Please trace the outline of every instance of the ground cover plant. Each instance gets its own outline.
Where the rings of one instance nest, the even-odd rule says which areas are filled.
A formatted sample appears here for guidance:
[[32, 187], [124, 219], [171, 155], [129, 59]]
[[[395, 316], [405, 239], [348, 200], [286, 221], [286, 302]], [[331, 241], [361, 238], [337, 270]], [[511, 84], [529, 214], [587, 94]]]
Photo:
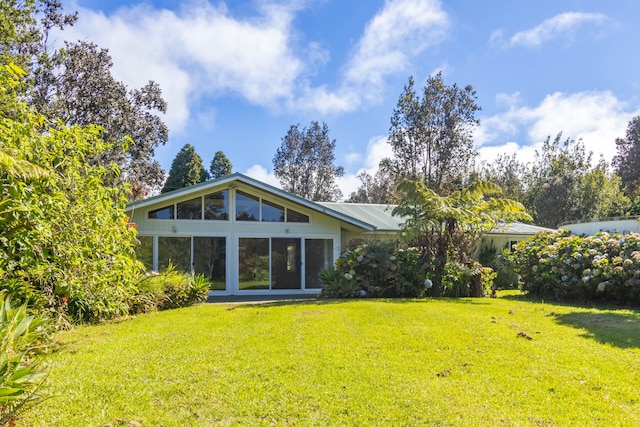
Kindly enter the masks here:
[[347, 300], [289, 302], [266, 304], [205, 304], [182, 309], [145, 314], [123, 322], [82, 327], [57, 334], [59, 349], [49, 360], [51, 398], [21, 419], [18, 426], [90, 425], [195, 426], [230, 425], [484, 425], [527, 426], [594, 425], [639, 426], [640, 420], [640, 311], [588, 308], [527, 301], [502, 294], [497, 299]]

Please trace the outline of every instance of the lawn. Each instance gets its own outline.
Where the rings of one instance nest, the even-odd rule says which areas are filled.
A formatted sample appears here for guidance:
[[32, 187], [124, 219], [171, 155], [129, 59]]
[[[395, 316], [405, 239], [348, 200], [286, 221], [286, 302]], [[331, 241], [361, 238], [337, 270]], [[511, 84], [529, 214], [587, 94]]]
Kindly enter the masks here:
[[527, 301], [504, 295], [499, 299], [310, 301], [266, 304], [206, 304], [184, 309], [143, 315], [117, 323], [80, 328], [58, 334], [59, 349], [49, 359], [51, 371], [48, 381], [53, 396], [20, 420], [18, 426], [130, 426], [289, 425], [324, 425], [549, 426], [640, 426], [640, 311], [585, 308]]

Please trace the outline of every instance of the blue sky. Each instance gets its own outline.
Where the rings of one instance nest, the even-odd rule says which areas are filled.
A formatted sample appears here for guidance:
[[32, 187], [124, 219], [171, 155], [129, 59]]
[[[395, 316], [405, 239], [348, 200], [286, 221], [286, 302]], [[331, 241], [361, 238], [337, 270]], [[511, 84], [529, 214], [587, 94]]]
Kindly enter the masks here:
[[446, 84], [472, 85], [477, 92], [481, 125], [473, 136], [482, 159], [490, 160], [500, 153], [516, 153], [521, 161], [532, 160], [536, 147], [549, 135], [582, 138], [589, 150], [609, 161], [615, 153], [615, 138], [624, 136], [628, 121], [640, 113], [640, 56], [638, 52], [640, 4], [637, 0], [596, 1], [568, 0], [515, 1], [511, 0], [464, 1], [460, 0], [322, 0], [172, 1], [64, 0], [65, 11], [79, 10], [79, 21], [74, 27], [57, 36], [59, 40], [87, 39], [109, 49], [114, 61], [113, 74], [130, 87], [139, 87], [152, 79], [160, 84], [169, 109], [164, 119], [170, 129], [169, 144], [157, 150], [156, 157], [167, 171], [180, 148], [187, 143], [194, 145], [207, 167], [216, 151], [223, 150], [237, 171], [277, 185], [272, 173], [272, 158], [291, 124], [307, 125], [314, 120], [326, 122], [335, 141], [337, 162], [346, 169], [340, 184], [345, 196], [358, 187], [357, 173], [364, 170], [374, 173], [381, 158], [390, 154], [386, 139], [393, 110], [410, 74], [421, 89], [430, 75], [441, 70]]

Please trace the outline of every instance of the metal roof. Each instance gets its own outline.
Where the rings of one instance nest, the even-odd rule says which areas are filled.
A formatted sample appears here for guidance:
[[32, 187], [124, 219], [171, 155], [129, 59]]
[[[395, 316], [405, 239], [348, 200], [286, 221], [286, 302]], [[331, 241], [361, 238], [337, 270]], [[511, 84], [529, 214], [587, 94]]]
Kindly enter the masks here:
[[344, 203], [318, 202], [322, 205], [344, 214], [361, 220], [373, 225], [377, 231], [401, 231], [402, 218], [395, 217], [391, 214], [396, 205], [380, 204]]

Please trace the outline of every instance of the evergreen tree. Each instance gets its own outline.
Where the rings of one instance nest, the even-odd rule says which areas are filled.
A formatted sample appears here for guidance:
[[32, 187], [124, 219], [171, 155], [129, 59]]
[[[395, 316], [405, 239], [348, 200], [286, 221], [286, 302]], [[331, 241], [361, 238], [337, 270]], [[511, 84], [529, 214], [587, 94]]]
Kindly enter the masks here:
[[167, 179], [161, 191], [163, 193], [196, 184], [205, 181], [209, 178], [209, 174], [204, 167], [202, 159], [196, 152], [194, 147], [187, 143], [178, 153], [174, 159]]
[[470, 173], [472, 162], [477, 153], [473, 147], [472, 130], [480, 122], [475, 117], [475, 112], [480, 109], [476, 103], [476, 93], [470, 85], [462, 89], [456, 85], [448, 86], [443, 82], [442, 75], [438, 74], [428, 78], [427, 86], [423, 88], [421, 98], [415, 91], [413, 78], [409, 77], [409, 82], [400, 97], [396, 108], [393, 113], [388, 141], [393, 150], [393, 158], [383, 159], [380, 166], [389, 172], [396, 182], [407, 180], [419, 180], [440, 194], [446, 194], [462, 186]]
[[230, 161], [222, 151], [217, 151], [214, 156], [210, 165], [209, 171], [210, 173], [211, 179], [216, 179], [228, 175], [232, 174], [232, 164]]
[[274, 173], [279, 180], [284, 190], [289, 192], [314, 201], [338, 201], [342, 195], [335, 180], [344, 174], [343, 166], [334, 166], [335, 158], [335, 140], [330, 140], [328, 126], [324, 123], [320, 125], [317, 121], [313, 121], [308, 128], [304, 127], [301, 131], [298, 124], [291, 126], [286, 136], [282, 138], [282, 143], [273, 159]]
[[640, 116], [635, 116], [628, 124], [625, 138], [620, 138], [616, 139], [617, 153], [612, 162], [615, 172], [620, 176], [625, 193], [629, 197], [637, 198], [640, 194]]

